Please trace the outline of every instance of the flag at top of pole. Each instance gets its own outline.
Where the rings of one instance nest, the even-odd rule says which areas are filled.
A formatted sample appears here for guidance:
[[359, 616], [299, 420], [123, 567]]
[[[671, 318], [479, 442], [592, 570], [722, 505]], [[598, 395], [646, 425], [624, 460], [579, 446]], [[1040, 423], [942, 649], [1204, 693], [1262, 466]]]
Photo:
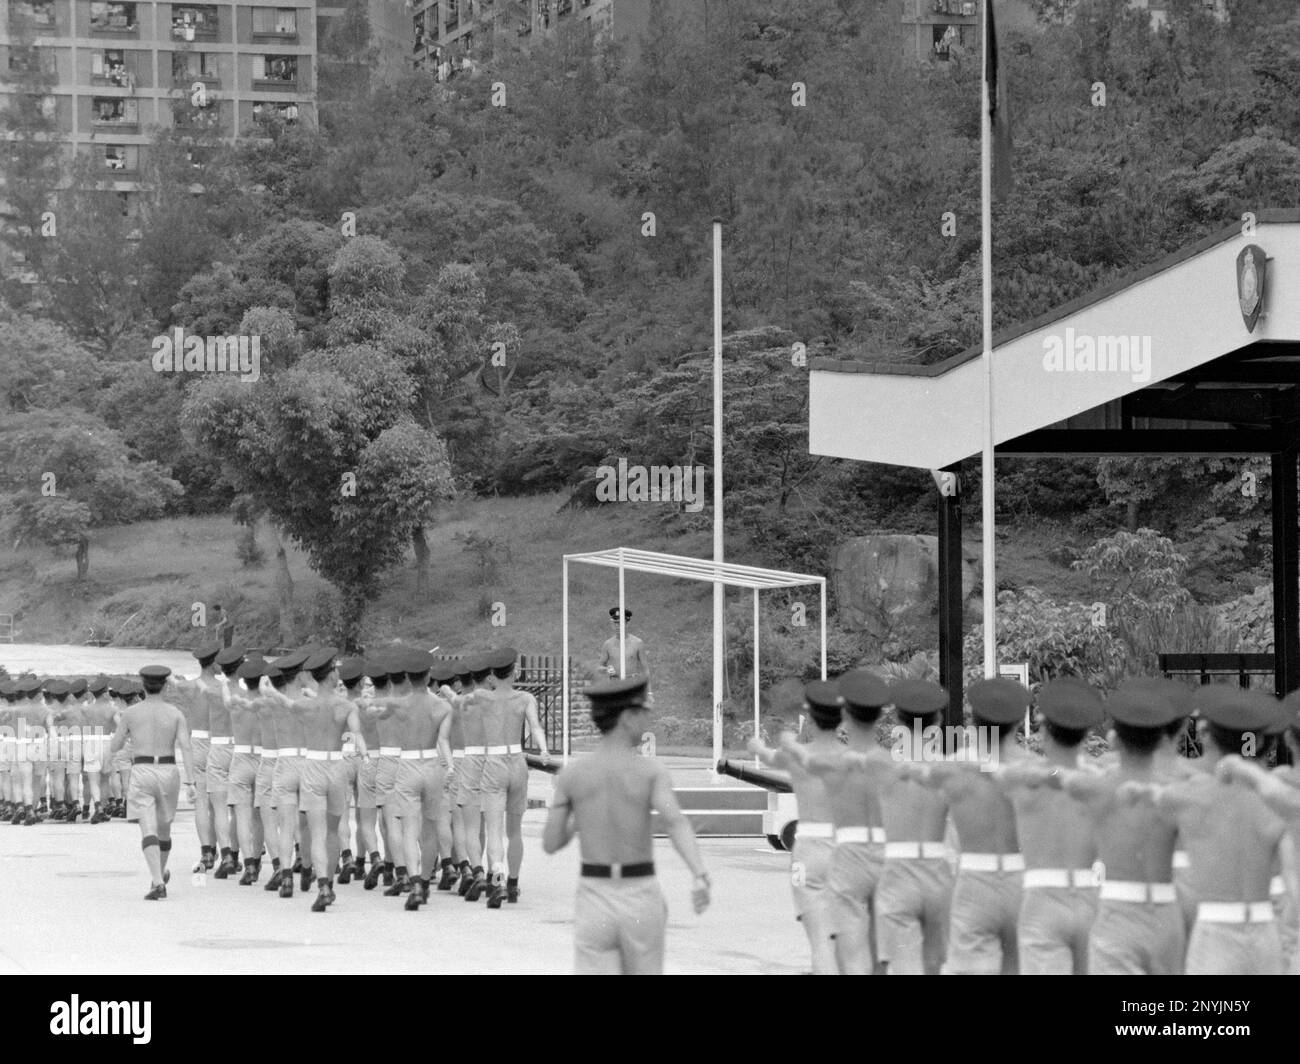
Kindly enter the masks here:
[[992, 128], [993, 144], [993, 193], [997, 201], [1003, 201], [1011, 190], [1014, 182], [1011, 161], [1013, 147], [1010, 120], [1006, 98], [1005, 79], [999, 78], [999, 48], [995, 25], [994, 0], [986, 0], [986, 32], [985, 77], [988, 88], [988, 112]]

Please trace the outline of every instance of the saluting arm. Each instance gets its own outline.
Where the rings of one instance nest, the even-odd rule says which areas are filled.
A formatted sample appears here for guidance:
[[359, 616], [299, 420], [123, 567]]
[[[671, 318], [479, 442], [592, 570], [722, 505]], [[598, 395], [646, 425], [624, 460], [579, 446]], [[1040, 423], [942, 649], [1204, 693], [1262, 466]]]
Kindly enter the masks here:
[[1291, 786], [1275, 774], [1264, 769], [1255, 762], [1235, 755], [1231, 755], [1222, 759], [1216, 768], [1217, 777], [1226, 782], [1242, 783], [1255, 789], [1269, 809], [1287, 821], [1295, 831], [1300, 825], [1300, 789]]
[[790, 757], [785, 751], [766, 746], [761, 740], [754, 738], [747, 743], [747, 749], [752, 753], [763, 763], [771, 767], [782, 769], [788, 769], [790, 764]]

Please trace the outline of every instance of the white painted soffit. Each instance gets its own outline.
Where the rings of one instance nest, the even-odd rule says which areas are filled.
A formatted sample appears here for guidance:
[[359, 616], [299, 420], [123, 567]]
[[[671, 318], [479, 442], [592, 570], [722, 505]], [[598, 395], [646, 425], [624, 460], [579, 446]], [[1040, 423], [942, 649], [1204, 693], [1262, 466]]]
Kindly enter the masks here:
[[[1039, 320], [994, 339], [994, 436], [1001, 443], [1055, 424], [1260, 341], [1300, 341], [1300, 210], [1262, 212], [1255, 237], [1247, 241], [1236, 228], [1206, 239]], [[977, 349], [932, 366], [920, 367], [814, 359], [810, 371], [810, 454], [931, 469], [941, 468], [981, 452], [983, 435], [983, 368]], [[1044, 366], [1049, 342], [1081, 338], [1126, 337], [1151, 351], [1147, 366], [1130, 356], [1128, 368], [1056, 370]], [[1265, 312], [1252, 333], [1246, 329], [1237, 299], [1236, 260], [1240, 250], [1253, 242], [1269, 255]]]

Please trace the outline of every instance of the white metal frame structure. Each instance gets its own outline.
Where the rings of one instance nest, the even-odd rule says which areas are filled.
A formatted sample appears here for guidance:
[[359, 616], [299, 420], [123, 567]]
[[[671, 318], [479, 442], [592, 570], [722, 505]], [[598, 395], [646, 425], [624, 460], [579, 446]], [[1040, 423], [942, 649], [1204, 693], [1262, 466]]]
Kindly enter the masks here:
[[[602, 551], [563, 555], [563, 670], [562, 674], [563, 754], [566, 760], [570, 756], [569, 565], [574, 562], [618, 569], [618, 607], [621, 620], [625, 609], [625, 574], [627, 570], [712, 583], [716, 588], [735, 587], [753, 590], [754, 644], [754, 714], [756, 735], [759, 724], [759, 591], [764, 590], [815, 585], [819, 588], [820, 610], [821, 678], [826, 680], [826, 578], [822, 577], [620, 547]], [[713, 763], [715, 767], [722, 754], [722, 701], [720, 692], [715, 692], [713, 711]], [[620, 676], [625, 675], [626, 622], [620, 621]]]

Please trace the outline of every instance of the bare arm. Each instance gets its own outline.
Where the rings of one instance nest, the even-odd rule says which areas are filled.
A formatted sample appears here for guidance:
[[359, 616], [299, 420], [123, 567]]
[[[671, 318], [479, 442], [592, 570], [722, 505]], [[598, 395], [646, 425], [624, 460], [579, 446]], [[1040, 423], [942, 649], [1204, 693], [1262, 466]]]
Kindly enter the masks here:
[[692, 893], [694, 906], [697, 913], [702, 912], [709, 904], [709, 881], [702, 862], [693, 828], [677, 802], [668, 772], [656, 765], [651, 800], [653, 809], [659, 813], [664, 828], [675, 848], [695, 877], [695, 882]]
[[349, 705], [346, 721], [346, 726], [351, 735], [358, 754], [363, 757], [368, 756], [367, 746], [362, 731], [358, 706], [354, 703]]
[[550, 855], [566, 847], [575, 835], [574, 817], [571, 800], [565, 787], [565, 778], [563, 774], [555, 781], [553, 796], [542, 841], [544, 851]]
[[188, 722], [183, 714], [178, 711], [179, 717], [176, 734], [176, 745], [180, 747], [186, 778], [190, 781], [188, 785], [193, 787], [194, 773], [192, 747]]
[[449, 771], [454, 768], [449, 736], [452, 713], [450, 709], [443, 716], [438, 729], [435, 744], [438, 750], [440, 762], [445, 770]]
[[545, 735], [539, 720], [535, 698], [529, 693], [525, 706], [525, 714], [530, 740], [537, 745], [544, 762], [549, 762], [550, 756]]
[[109, 754], [110, 757], [123, 747], [129, 731], [123, 714], [119, 713], [116, 716], [116, 729], [110, 745]]
[[1253, 761], [1232, 755], [1222, 759], [1216, 769], [1217, 776], [1223, 781], [1244, 784], [1255, 789], [1269, 809], [1288, 822], [1293, 831], [1300, 828], [1300, 790], [1291, 786]]
[[783, 750], [770, 748], [757, 739], [751, 739], [747, 744], [747, 749], [757, 757], [762, 763], [774, 768], [787, 770], [791, 768], [791, 757]]

